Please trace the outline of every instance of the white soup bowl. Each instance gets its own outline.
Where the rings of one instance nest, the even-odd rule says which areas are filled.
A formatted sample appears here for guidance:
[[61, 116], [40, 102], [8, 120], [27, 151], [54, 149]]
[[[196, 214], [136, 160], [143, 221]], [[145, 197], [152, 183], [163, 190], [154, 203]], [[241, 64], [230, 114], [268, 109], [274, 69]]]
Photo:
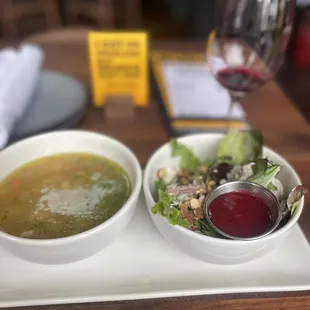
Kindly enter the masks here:
[[0, 152], [0, 180], [2, 180], [14, 170], [30, 161], [43, 157], [60, 153], [73, 152], [84, 152], [103, 156], [116, 162], [128, 173], [132, 187], [132, 191], [130, 197], [117, 213], [103, 223], [89, 230], [76, 235], [63, 238], [44, 240], [38, 240], [16, 237], [0, 231], [0, 246], [21, 258], [32, 262], [44, 264], [64, 264], [73, 262], [84, 259], [100, 251], [112, 243], [126, 228], [134, 213], [137, 203], [142, 183], [142, 172], [138, 161], [134, 154], [123, 144], [112, 138], [102, 134], [79, 130], [66, 130], [42, 134], [23, 140], [12, 145]]

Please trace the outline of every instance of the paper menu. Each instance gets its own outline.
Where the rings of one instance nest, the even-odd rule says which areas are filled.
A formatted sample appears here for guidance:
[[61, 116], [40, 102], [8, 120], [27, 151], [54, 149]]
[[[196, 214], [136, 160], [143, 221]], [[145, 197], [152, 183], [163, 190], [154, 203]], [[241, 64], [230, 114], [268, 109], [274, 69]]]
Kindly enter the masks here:
[[[164, 80], [166, 85], [166, 90], [171, 111], [171, 117], [176, 118], [222, 119], [228, 118], [230, 103], [230, 98], [228, 93], [215, 79], [210, 73], [206, 65], [202, 64], [201, 62], [185, 61], [170, 61], [163, 61], [162, 67]], [[235, 104], [233, 111], [233, 119], [239, 120], [243, 120], [246, 116], [245, 112], [239, 104]]]

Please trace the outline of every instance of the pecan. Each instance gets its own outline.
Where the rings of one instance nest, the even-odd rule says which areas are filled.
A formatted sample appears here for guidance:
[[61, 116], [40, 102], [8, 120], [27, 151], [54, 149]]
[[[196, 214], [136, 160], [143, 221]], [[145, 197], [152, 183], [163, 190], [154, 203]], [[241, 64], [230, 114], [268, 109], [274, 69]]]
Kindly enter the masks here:
[[186, 213], [186, 218], [190, 224], [194, 224], [195, 220], [194, 214], [193, 211], [188, 211], [187, 215]]
[[157, 174], [158, 178], [163, 179], [165, 176], [165, 168], [160, 168], [157, 172]]
[[190, 201], [190, 206], [192, 209], [196, 209], [201, 207], [201, 204], [199, 200], [195, 198], [192, 198]]
[[190, 207], [190, 200], [187, 200], [183, 203], [186, 205], [188, 206], [186, 207]]
[[181, 177], [180, 182], [182, 185], [186, 185], [190, 184], [190, 182], [189, 178], [185, 177]]
[[200, 195], [201, 194], [205, 194], [206, 192], [206, 188], [205, 187], [201, 187], [199, 190]]
[[215, 187], [216, 186], [216, 182], [212, 180], [208, 183], [207, 188], [208, 188], [208, 192], [212, 191]]
[[179, 208], [180, 208], [181, 216], [184, 218], [186, 218], [187, 213], [189, 212], [188, 207], [186, 204], [181, 204]]
[[202, 208], [197, 208], [199, 209], [195, 209], [194, 212], [195, 217], [199, 219], [204, 219], [204, 213]]
[[185, 177], [189, 176], [189, 174], [187, 170], [183, 169], [181, 169], [178, 174], [180, 175], [178, 176]]
[[192, 227], [191, 225], [191, 230], [194, 231], [198, 231], [200, 229], [197, 225], [193, 225]]
[[199, 170], [202, 174], [206, 174], [208, 171], [208, 167], [202, 166], [199, 168]]

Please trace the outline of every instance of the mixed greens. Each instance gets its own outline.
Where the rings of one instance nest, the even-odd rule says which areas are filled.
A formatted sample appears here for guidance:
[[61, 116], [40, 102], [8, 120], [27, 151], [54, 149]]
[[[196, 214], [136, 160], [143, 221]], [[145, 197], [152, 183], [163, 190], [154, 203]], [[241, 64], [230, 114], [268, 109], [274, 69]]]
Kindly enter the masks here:
[[[206, 221], [202, 207], [207, 194], [218, 186], [228, 182], [240, 180], [254, 182], [267, 188], [277, 197], [285, 210], [287, 201], [284, 197], [283, 185], [277, 176], [281, 169], [280, 165], [274, 163], [267, 158], [263, 158], [263, 137], [260, 131], [254, 129], [245, 131], [235, 130], [231, 130], [222, 138], [217, 146], [216, 155], [215, 159], [211, 162], [206, 162], [197, 157], [191, 149], [174, 139], [170, 140], [171, 156], [179, 158], [179, 167], [175, 169], [174, 168], [164, 167], [158, 170], [156, 184], [158, 192], [158, 201], [152, 209], [153, 214], [157, 214], [167, 218], [172, 225], [178, 225], [208, 236], [219, 237], [211, 228]], [[286, 222], [296, 211], [296, 207], [301, 197], [297, 197], [291, 204], [293, 206], [287, 214]]]

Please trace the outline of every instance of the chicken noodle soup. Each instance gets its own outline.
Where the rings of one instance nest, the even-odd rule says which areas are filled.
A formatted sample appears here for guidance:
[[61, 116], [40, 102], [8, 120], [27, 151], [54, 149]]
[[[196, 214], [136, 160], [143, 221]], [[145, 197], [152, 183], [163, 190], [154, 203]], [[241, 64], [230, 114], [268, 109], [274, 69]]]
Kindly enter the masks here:
[[81, 153], [65, 153], [41, 158], [28, 163], [14, 171], [0, 183], [0, 230], [15, 236], [34, 239], [51, 239], [65, 237], [77, 234], [90, 229], [104, 222], [114, 215], [123, 205], [129, 197], [131, 192], [131, 185], [128, 174], [116, 163], [106, 158], [91, 154]]

